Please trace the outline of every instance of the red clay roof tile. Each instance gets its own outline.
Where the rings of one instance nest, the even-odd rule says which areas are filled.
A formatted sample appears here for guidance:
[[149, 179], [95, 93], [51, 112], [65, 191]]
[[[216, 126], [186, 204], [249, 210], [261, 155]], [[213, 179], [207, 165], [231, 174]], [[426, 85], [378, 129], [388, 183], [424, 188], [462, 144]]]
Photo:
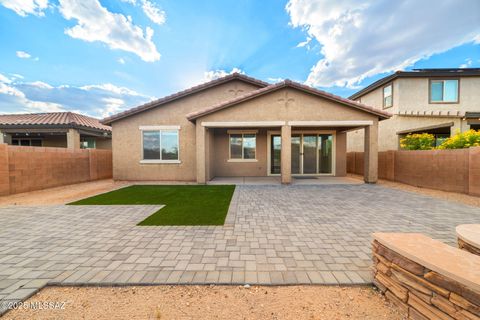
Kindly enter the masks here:
[[91, 128], [104, 131], [111, 132], [111, 127], [101, 124], [98, 119], [71, 112], [52, 112], [50, 113], [15, 114], [0, 115], [0, 126], [49, 126], [53, 127], [58, 126], [65, 126]]

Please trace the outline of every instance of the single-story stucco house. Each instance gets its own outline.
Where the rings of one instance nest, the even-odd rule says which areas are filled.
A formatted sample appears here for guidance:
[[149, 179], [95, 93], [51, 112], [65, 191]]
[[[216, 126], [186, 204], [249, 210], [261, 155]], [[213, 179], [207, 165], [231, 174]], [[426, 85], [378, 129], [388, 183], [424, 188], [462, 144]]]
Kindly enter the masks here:
[[100, 123], [98, 119], [72, 112], [48, 112], [44, 113], [16, 114], [0, 114], [0, 143], [5, 143], [10, 145], [40, 147], [51, 147], [75, 149], [86, 148], [111, 149], [111, 128]]
[[282, 183], [290, 183], [292, 175], [315, 176], [346, 176], [346, 131], [360, 129], [365, 129], [365, 182], [374, 183], [377, 177], [378, 121], [390, 118], [390, 113], [288, 80], [271, 84], [240, 74], [235, 73], [191, 88], [123, 112], [102, 120], [103, 125], [112, 125], [113, 179], [129, 180], [195, 181], [199, 183], [205, 183], [215, 177], [260, 176], [281, 176]]

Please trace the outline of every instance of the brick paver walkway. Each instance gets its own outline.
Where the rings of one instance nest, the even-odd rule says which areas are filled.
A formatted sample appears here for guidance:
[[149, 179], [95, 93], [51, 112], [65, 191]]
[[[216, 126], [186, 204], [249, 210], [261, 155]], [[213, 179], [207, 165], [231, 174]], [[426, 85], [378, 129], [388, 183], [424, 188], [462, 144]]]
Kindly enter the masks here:
[[46, 284], [163, 284], [167, 283], [230, 284], [362, 284], [371, 282], [370, 234], [375, 231], [420, 232], [454, 245], [455, 241], [454, 227], [463, 223], [479, 223], [480, 209], [374, 185], [316, 186], [300, 186], [239, 186], [236, 190], [226, 226], [216, 227], [137, 227], [137, 223], [157, 210], [159, 206], [64, 206], [42, 207], [10, 207], [0, 209], [0, 299], [11, 302], [25, 299]]

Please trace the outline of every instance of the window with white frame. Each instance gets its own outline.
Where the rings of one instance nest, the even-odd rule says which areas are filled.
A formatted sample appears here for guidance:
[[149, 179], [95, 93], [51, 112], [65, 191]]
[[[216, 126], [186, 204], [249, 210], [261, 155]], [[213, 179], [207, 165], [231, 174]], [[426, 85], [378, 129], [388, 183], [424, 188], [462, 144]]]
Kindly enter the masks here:
[[229, 132], [230, 157], [230, 160], [256, 160], [256, 132]]
[[383, 108], [387, 108], [392, 107], [393, 103], [393, 91], [392, 84], [389, 84], [383, 88]]
[[167, 162], [175, 163], [179, 162], [179, 126], [145, 126], [140, 128], [142, 132], [142, 155], [143, 153], [142, 162], [162, 162], [169, 163]]
[[447, 80], [430, 80], [430, 102], [437, 103], [454, 103], [458, 102], [458, 95], [459, 87], [458, 83], [459, 83], [458, 79], [451, 79]]

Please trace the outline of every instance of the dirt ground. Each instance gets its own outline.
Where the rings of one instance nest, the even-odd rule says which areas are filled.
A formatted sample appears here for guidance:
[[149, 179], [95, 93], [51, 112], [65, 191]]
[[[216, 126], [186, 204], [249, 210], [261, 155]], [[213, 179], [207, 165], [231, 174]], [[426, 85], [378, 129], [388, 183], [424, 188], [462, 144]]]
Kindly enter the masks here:
[[[115, 181], [108, 179], [64, 186], [29, 192], [0, 197], [0, 206], [17, 205], [24, 205], [28, 206], [39, 205], [54, 205], [63, 204], [78, 200], [98, 194], [106, 192], [132, 184], [159, 184], [159, 182], [137, 182]], [[383, 180], [379, 180], [378, 184], [383, 186], [426, 195], [451, 201], [459, 202], [468, 205], [480, 207], [480, 197], [471, 196], [464, 194], [415, 187], [400, 183]], [[349, 177], [363, 180], [363, 176], [350, 174]], [[175, 182], [163, 182], [162, 184], [175, 184]]]
[[101, 180], [75, 184], [40, 190], [4, 196], [0, 197], [0, 206], [17, 205], [29, 206], [38, 205], [54, 205], [63, 204], [78, 200], [101, 193], [107, 192], [127, 185], [129, 184], [126, 182], [120, 182], [109, 179]]
[[227, 319], [231, 320], [240, 319], [332, 319], [385, 319], [394, 320], [404, 317], [376, 291], [370, 287], [303, 286], [286, 286], [276, 287], [254, 286], [247, 288], [239, 286], [147, 286], [143, 287], [48, 287], [26, 301], [27, 305], [32, 302], [65, 302], [65, 309], [32, 310], [23, 308], [5, 313], [5, 319]]
[[[406, 184], [379, 179], [377, 183], [378, 184], [383, 186], [401, 190], [416, 193], [438, 198], [445, 200], [457, 202], [468, 205], [473, 206], [480, 207], [480, 197], [472, 196], [464, 194], [430, 189], [411, 186]], [[363, 180], [363, 176], [351, 174], [349, 174], [350, 177]]]

